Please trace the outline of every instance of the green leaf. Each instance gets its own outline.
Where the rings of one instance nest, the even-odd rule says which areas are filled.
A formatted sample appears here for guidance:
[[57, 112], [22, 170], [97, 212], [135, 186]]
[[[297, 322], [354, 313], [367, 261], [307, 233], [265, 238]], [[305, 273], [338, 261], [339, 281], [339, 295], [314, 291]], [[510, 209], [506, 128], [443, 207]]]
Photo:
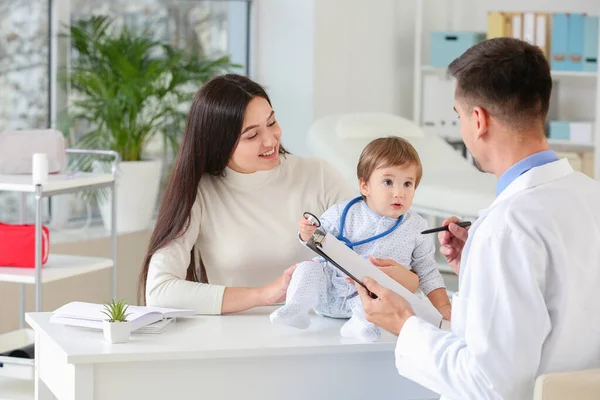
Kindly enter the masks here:
[[[74, 21], [68, 28], [68, 34], [59, 36], [69, 38], [74, 52], [70, 68], [59, 73], [60, 80], [70, 85], [71, 97], [67, 118], [70, 127], [83, 125], [84, 131], [74, 145], [81, 148], [111, 150], [118, 152], [124, 162], [143, 160], [145, 148], [152, 137], [159, 135], [168, 146], [164, 150], [174, 155], [185, 129], [186, 115], [180, 111], [182, 107], [186, 108], [193, 97], [194, 93], [202, 84], [212, 77], [240, 67], [227, 56], [212, 60], [198, 58], [172, 45], [154, 40], [147, 32], [134, 30], [126, 26], [119, 30], [114, 29], [113, 20], [105, 16], [95, 16], [88, 19]], [[91, 160], [83, 156], [76, 165], [86, 171], [91, 170]]]
[[127, 317], [132, 314], [126, 312], [129, 306], [127, 306], [124, 300], [115, 301], [114, 299], [104, 305], [104, 310], [101, 312], [108, 317], [109, 322], [127, 322]]

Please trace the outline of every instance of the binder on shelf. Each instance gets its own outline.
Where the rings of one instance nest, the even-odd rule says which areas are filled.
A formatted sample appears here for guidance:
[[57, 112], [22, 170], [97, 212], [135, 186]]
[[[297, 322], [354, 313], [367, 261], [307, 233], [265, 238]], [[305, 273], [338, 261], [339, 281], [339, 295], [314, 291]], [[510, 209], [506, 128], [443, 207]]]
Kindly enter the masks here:
[[522, 39], [530, 44], [535, 45], [536, 33], [535, 27], [536, 17], [533, 12], [528, 12], [523, 14], [523, 30], [522, 35], [523, 35]]
[[423, 77], [423, 106], [422, 115], [423, 127], [426, 132], [448, 139], [460, 139], [460, 129], [457, 117], [452, 106], [454, 99], [454, 84], [455, 80], [432, 74]]
[[574, 121], [570, 123], [570, 138], [571, 142], [581, 144], [593, 144], [593, 137], [594, 123], [586, 121]]
[[599, 17], [595, 16], [584, 16], [584, 35], [583, 58], [583, 70], [590, 72], [597, 72], [598, 66], [598, 46], [599, 24]]
[[548, 138], [552, 140], [570, 141], [570, 126], [569, 121], [563, 121], [557, 120], [559, 121], [548, 121]]
[[550, 58], [549, 54], [550, 32], [550, 15], [547, 13], [536, 13], [535, 16], [535, 37], [534, 44], [540, 48], [545, 56], [549, 60]]
[[498, 12], [489, 12], [488, 15], [487, 38], [488, 39], [503, 37], [508, 36], [507, 25], [506, 17], [504, 13]]
[[523, 14], [521, 13], [512, 13], [511, 16], [511, 37], [518, 39], [523, 39]]
[[567, 14], [561, 13], [557, 13], [552, 16], [551, 38], [552, 36], [551, 45], [551, 69], [554, 70], [561, 71], [568, 70], [567, 56], [568, 54], [568, 42], [569, 20]]
[[583, 69], [584, 34], [584, 15], [579, 13], [568, 14], [568, 42], [567, 49], [568, 53], [567, 62], [567, 69], [571, 71], [582, 71]]

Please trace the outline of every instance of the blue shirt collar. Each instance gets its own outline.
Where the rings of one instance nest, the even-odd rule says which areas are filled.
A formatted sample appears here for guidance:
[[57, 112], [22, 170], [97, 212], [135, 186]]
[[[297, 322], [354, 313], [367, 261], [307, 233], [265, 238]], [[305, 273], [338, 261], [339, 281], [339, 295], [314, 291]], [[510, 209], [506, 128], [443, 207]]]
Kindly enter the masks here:
[[518, 177], [533, 168], [538, 167], [553, 162], [558, 161], [558, 157], [554, 150], [546, 150], [531, 155], [519, 161], [504, 172], [499, 179], [496, 186], [496, 193], [497, 197], [503, 191]]

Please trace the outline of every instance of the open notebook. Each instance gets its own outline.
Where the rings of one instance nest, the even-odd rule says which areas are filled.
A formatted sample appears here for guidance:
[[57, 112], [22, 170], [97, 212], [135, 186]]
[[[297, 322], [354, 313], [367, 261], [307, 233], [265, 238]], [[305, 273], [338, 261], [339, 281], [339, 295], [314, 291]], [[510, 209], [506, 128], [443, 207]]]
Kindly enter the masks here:
[[[173, 321], [174, 318], [195, 315], [195, 311], [191, 310], [172, 309], [155, 307], [129, 306], [126, 312], [130, 314], [127, 319], [131, 324], [131, 332], [136, 331], [140, 333], [158, 333]], [[59, 308], [53, 312], [50, 322], [75, 326], [98, 329], [102, 329], [103, 320], [107, 318], [102, 312], [104, 309], [104, 305], [95, 303], [77, 302], [71, 302]]]

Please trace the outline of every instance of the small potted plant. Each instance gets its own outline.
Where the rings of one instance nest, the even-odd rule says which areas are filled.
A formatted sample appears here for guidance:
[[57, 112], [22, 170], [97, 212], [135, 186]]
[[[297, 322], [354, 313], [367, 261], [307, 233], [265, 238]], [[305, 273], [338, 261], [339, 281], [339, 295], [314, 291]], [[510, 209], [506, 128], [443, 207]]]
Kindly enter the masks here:
[[130, 315], [126, 313], [128, 307], [123, 300], [116, 301], [112, 299], [110, 302], [105, 304], [103, 312], [108, 318], [103, 321], [103, 331], [105, 340], [110, 343], [123, 343], [128, 342], [130, 334], [130, 325], [126, 318]]

